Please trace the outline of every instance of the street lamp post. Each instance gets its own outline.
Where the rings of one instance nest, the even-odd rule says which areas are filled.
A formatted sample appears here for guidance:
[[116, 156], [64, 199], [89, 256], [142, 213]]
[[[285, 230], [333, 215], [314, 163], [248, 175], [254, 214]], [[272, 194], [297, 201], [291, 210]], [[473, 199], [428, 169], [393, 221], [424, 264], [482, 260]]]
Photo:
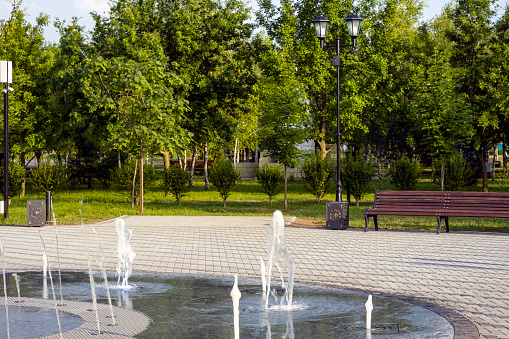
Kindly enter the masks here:
[[9, 187], [8, 168], [8, 93], [10, 89], [8, 85], [10, 83], [12, 83], [12, 61], [0, 61], [0, 83], [4, 84], [2, 92], [4, 95], [4, 184], [4, 219], [8, 219], [8, 206], [9, 196], [8, 191]]
[[324, 46], [324, 42], [327, 35], [327, 32], [330, 21], [325, 16], [321, 15], [314, 19], [312, 22], [315, 28], [317, 37], [320, 42], [320, 47], [324, 50], [333, 50], [337, 53], [333, 57], [333, 64], [337, 69], [337, 130], [336, 134], [337, 156], [337, 171], [336, 194], [336, 201], [327, 203], [326, 218], [326, 224], [327, 228], [338, 229], [346, 229], [348, 226], [348, 202], [342, 202], [340, 170], [341, 170], [340, 155], [341, 150], [340, 137], [340, 126], [341, 122], [340, 115], [340, 69], [341, 63], [340, 54], [345, 47], [356, 47], [356, 39], [359, 35], [361, 18], [354, 14], [350, 14], [345, 20], [352, 43], [347, 45], [340, 45], [340, 41], [339, 37], [335, 37], [335, 44]]

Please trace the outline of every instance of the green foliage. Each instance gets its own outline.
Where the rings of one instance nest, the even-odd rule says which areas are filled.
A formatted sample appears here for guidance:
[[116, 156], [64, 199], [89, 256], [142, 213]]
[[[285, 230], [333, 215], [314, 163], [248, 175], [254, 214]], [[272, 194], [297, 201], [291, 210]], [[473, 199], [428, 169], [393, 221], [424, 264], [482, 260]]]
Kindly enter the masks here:
[[9, 93], [9, 145], [11, 154], [23, 154], [48, 149], [56, 136], [53, 130], [58, 134], [52, 114], [47, 105], [48, 91], [48, 79], [52, 78], [51, 66], [54, 56], [54, 49], [44, 41], [44, 30], [49, 22], [49, 16], [42, 13], [34, 20], [37, 24], [32, 24], [21, 0], [10, 1], [13, 8], [9, 11], [3, 6], [2, 17], [6, 18], [0, 21], [0, 35], [2, 39], [2, 47], [0, 51], [0, 60], [7, 60], [12, 61], [13, 69], [13, 78], [15, 91]]
[[216, 160], [210, 172], [210, 182], [215, 186], [224, 202], [224, 207], [226, 207], [226, 201], [228, 197], [231, 193], [232, 188], [237, 185], [237, 183], [241, 178], [241, 172], [233, 166], [233, 164], [227, 160]]
[[[9, 197], [12, 198], [20, 195], [22, 188], [22, 184], [25, 178], [25, 170], [22, 165], [14, 161], [10, 161], [8, 170], [9, 180]], [[4, 176], [4, 172], [3, 161], [0, 167], [0, 182], [1, 186], [0, 189], [0, 193], [4, 194], [4, 188], [3, 184]]]
[[262, 188], [265, 194], [269, 196], [271, 207], [272, 205], [272, 199], [279, 194], [282, 188], [282, 184], [284, 181], [284, 173], [282, 169], [276, 164], [272, 165], [267, 163], [260, 168], [256, 168], [256, 177]]
[[189, 181], [191, 176], [189, 171], [178, 166], [171, 166], [165, 170], [165, 179], [164, 183], [167, 192], [171, 192], [175, 198], [181, 206], [181, 199], [190, 189], [189, 185]]
[[[456, 153], [444, 161], [444, 189], [450, 191], [457, 191], [469, 186], [475, 185], [478, 180], [475, 171], [462, 153]], [[440, 177], [441, 160], [437, 159], [434, 163], [434, 168], [438, 175], [436, 176]]]
[[[121, 167], [117, 167], [111, 170], [110, 171], [110, 183], [113, 187], [131, 192], [133, 188], [133, 182], [135, 167], [137, 163], [136, 173], [135, 188], [135, 196], [139, 196], [140, 188], [140, 167], [139, 162], [132, 161], [126, 161]], [[153, 166], [147, 165], [145, 163], [143, 172], [144, 186], [148, 187], [155, 181], [156, 177], [155, 170]]]
[[420, 164], [411, 160], [407, 156], [403, 156], [398, 160], [392, 163], [392, 165], [389, 171], [390, 181], [399, 190], [415, 190], [422, 173], [422, 168]]
[[345, 188], [355, 199], [358, 207], [360, 201], [366, 192], [368, 185], [374, 174], [374, 171], [370, 164], [366, 161], [362, 155], [354, 156], [350, 154], [341, 162], [341, 177], [342, 183]]
[[331, 161], [328, 158], [322, 159], [319, 154], [315, 154], [306, 160], [305, 160], [302, 166], [302, 174], [303, 178], [306, 182], [306, 186], [316, 199], [318, 204], [327, 190], [332, 184], [331, 180], [334, 176], [334, 169]]
[[67, 168], [59, 163], [55, 164], [51, 164], [50, 162], [44, 162], [40, 163], [38, 168], [32, 170], [28, 178], [28, 182], [31, 184], [33, 189], [43, 194], [48, 191], [55, 193], [66, 178], [67, 174]]

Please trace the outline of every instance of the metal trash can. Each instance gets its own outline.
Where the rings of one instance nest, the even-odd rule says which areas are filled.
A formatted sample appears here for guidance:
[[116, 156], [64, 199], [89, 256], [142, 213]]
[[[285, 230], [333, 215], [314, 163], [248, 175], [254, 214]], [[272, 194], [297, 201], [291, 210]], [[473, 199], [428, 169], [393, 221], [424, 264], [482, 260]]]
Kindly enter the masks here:
[[328, 202], [326, 205], [326, 228], [331, 229], [337, 230], [341, 230], [345, 229], [349, 227], [349, 202]]
[[45, 225], [46, 218], [45, 209], [45, 200], [27, 200], [27, 226], [36, 226], [40, 227]]

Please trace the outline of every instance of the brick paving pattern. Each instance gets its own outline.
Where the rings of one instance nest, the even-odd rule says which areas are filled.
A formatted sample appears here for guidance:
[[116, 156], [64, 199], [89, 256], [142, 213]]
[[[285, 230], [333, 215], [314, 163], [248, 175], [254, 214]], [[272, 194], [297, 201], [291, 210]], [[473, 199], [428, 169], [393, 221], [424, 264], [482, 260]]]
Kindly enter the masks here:
[[[509, 338], [509, 234], [456, 232], [437, 234], [432, 231], [370, 231], [365, 233], [357, 229], [337, 230], [285, 227], [285, 242], [296, 263], [295, 281], [390, 294], [403, 298], [410, 297], [458, 312], [476, 325], [481, 338]], [[256, 278], [260, 275], [259, 256], [266, 258], [267, 234], [271, 217], [166, 217], [130, 216], [124, 218], [127, 226], [133, 229], [131, 244], [136, 253], [132, 269], [136, 273], [162, 273], [192, 275], [234, 276]], [[49, 254], [50, 265], [56, 267], [55, 227], [46, 226], [42, 228], [14, 227], [0, 227], [0, 236], [4, 240], [6, 269], [11, 271], [42, 270], [42, 246], [38, 232], [44, 237]], [[87, 262], [81, 226], [57, 226], [62, 270], [87, 270]], [[98, 254], [98, 245], [93, 231], [95, 227], [106, 256], [106, 268], [113, 273], [116, 267], [116, 259], [111, 249], [116, 247], [116, 230], [113, 221], [85, 226], [91, 253]], [[288, 224], [292, 218], [284, 218]], [[469, 333], [475, 337], [478, 333]]]

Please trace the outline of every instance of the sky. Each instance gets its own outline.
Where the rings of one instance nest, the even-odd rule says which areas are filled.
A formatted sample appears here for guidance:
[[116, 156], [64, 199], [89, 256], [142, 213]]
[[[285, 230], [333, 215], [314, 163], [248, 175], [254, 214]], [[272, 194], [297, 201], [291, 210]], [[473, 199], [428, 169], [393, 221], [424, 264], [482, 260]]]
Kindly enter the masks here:
[[[30, 22], [35, 23], [35, 19], [41, 12], [50, 15], [51, 23], [56, 18], [70, 23], [73, 17], [80, 17], [79, 24], [86, 27], [87, 30], [93, 30], [94, 22], [89, 12], [95, 11], [100, 14], [105, 14], [109, 9], [108, 0], [23, 0], [23, 6], [26, 10]], [[440, 12], [448, 0], [424, 0], [427, 6], [424, 10], [422, 19], [423, 21], [431, 19]], [[8, 19], [12, 7], [9, 0], [0, 0], [0, 19]], [[52, 42], [58, 42], [59, 37], [58, 33], [52, 24], [46, 27], [44, 35], [47, 41]], [[497, 4], [501, 6], [505, 6], [509, 0], [497, 0]], [[257, 9], [256, 0], [247, 0], [253, 8]]]

